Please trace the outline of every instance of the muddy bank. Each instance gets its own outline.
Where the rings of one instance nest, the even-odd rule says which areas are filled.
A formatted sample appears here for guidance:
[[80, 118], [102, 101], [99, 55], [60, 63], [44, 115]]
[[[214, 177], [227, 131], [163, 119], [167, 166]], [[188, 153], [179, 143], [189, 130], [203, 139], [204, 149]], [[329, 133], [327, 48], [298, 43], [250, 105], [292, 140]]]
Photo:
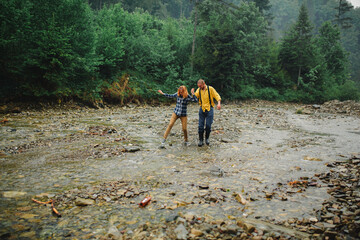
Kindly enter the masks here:
[[[355, 237], [352, 229], [356, 229], [358, 219], [349, 217], [346, 224], [343, 212], [338, 211], [342, 226], [337, 226], [333, 219], [323, 218], [323, 207], [327, 211], [329, 205], [323, 205], [332, 197], [328, 180], [319, 177], [329, 172], [329, 164], [349, 159], [351, 153], [359, 152], [360, 118], [355, 115], [333, 114], [313, 111], [309, 114], [296, 114], [301, 105], [258, 102], [224, 105], [222, 111], [216, 111], [210, 147], [197, 148], [196, 143], [198, 105], [194, 104], [189, 107], [189, 127], [191, 146], [184, 147], [180, 123], [176, 123], [165, 150], [159, 150], [160, 139], [168, 123], [174, 106], [131, 106], [119, 108], [92, 109], [88, 108], [32, 110], [2, 115], [8, 122], [2, 124], [0, 130], [1, 197], [0, 202], [1, 235], [5, 238], [75, 238], [79, 239], [108, 237], [111, 229], [117, 237], [134, 238], [136, 234], [150, 239], [157, 238], [167, 239], [176, 237], [176, 228], [188, 237], [203, 238], [278, 238], [283, 237], [297, 239], [309, 237], [322, 237], [327, 232], [335, 232], [341, 239], [345, 236]], [[54, 198], [57, 210], [62, 214], [61, 219], [53, 215], [50, 206], [40, 205], [30, 201], [34, 198], [43, 201]], [[312, 229], [314, 217], [317, 221], [335, 225], [327, 228]], [[153, 196], [150, 204], [144, 208], [139, 208], [139, 202], [149, 195]], [[355, 187], [355, 199], [350, 212], [355, 213], [358, 207]], [[255, 226], [250, 233], [241, 221]], [[194, 216], [191, 221], [185, 218], [185, 214], [190, 212]]]

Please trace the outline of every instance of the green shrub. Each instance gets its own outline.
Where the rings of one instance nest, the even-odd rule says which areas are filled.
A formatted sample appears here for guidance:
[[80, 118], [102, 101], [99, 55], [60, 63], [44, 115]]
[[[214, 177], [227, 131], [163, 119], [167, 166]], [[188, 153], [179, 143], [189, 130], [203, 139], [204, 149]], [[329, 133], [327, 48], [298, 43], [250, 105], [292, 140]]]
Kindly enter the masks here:
[[344, 84], [338, 87], [338, 94], [337, 99], [341, 101], [350, 100], [359, 100], [360, 98], [360, 91], [356, 86], [354, 82], [350, 80], [347, 80]]
[[262, 88], [257, 90], [256, 91], [256, 98], [262, 99], [264, 100], [277, 101], [281, 101], [282, 99], [282, 98], [277, 90], [273, 88]]

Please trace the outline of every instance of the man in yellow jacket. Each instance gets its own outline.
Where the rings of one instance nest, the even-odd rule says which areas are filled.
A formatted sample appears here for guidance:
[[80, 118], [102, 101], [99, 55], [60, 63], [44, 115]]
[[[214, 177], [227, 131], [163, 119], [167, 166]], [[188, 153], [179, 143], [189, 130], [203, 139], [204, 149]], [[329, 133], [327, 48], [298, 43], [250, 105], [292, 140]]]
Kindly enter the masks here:
[[[194, 87], [190, 92], [195, 95], [199, 100], [200, 109], [199, 110], [199, 126], [198, 130], [199, 136], [199, 141], [198, 146], [200, 147], [204, 145], [204, 125], [205, 127], [206, 137], [205, 141], [208, 146], [210, 143], [209, 139], [211, 130], [211, 126], [213, 122], [214, 112], [214, 105], [215, 107], [214, 98], [217, 102], [217, 109], [220, 110], [221, 108], [221, 97], [213, 87], [206, 85], [204, 80], [200, 79], [197, 84], [199, 88], [195, 92]], [[204, 124], [206, 120], [206, 125]]]

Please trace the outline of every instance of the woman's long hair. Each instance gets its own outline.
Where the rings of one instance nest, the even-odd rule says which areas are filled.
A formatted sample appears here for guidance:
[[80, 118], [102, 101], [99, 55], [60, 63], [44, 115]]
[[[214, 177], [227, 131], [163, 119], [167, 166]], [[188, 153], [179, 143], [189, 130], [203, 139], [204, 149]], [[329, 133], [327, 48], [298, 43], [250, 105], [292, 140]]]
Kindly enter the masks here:
[[[184, 99], [188, 97], [189, 93], [188, 95], [188, 91], [186, 87], [187, 86], [182, 85], [184, 86], [180, 86], [178, 89], [177, 95], [179, 96], [182, 95], [182, 96]], [[182, 93], [181, 95], [180, 92], [182, 89]]]

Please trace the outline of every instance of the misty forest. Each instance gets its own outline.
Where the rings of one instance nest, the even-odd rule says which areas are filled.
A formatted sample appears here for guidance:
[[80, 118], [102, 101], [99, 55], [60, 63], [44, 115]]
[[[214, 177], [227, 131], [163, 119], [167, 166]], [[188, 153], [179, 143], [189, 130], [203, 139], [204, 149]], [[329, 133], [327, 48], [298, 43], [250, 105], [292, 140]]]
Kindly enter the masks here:
[[360, 1], [334, 0], [0, 0], [0, 239], [13, 239], [182, 240], [203, 239], [216, 240], [359, 240], [360, 234]]
[[229, 100], [258, 99], [295, 102], [323, 102], [334, 99], [344, 100], [359, 99], [360, 73], [360, 10], [344, 0], [231, 0], [49, 0], [1, 0], [0, 57], [1, 64], [0, 77], [3, 83], [0, 92], [2, 100], [47, 99], [63, 100], [74, 99], [90, 102], [106, 101], [116, 103], [146, 101], [158, 98], [155, 90], [161, 88], [167, 91], [175, 91], [177, 85], [194, 86], [197, 79], [203, 78]]

